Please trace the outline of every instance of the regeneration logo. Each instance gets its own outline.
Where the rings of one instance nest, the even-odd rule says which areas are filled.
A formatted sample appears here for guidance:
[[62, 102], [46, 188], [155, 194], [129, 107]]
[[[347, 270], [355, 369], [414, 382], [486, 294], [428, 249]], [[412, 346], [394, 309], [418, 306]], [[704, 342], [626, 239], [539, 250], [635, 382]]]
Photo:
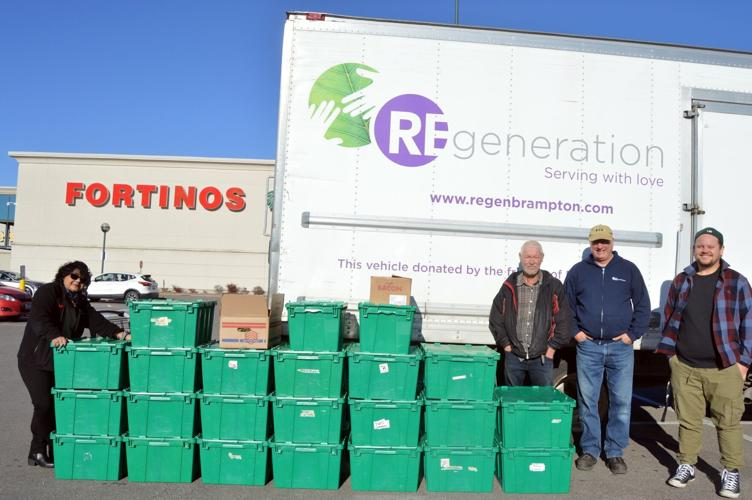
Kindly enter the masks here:
[[359, 63], [343, 63], [328, 69], [315, 81], [309, 96], [309, 108], [312, 120], [320, 124], [323, 129], [324, 138], [342, 147], [363, 147], [372, 143], [371, 122], [376, 112], [373, 128], [373, 134], [376, 144], [385, 157], [396, 164], [407, 167], [416, 167], [425, 165], [436, 159], [440, 151], [445, 148], [449, 135], [449, 125], [443, 118], [443, 110], [432, 100], [417, 94], [388, 95], [379, 84], [379, 74], [377, 70]]

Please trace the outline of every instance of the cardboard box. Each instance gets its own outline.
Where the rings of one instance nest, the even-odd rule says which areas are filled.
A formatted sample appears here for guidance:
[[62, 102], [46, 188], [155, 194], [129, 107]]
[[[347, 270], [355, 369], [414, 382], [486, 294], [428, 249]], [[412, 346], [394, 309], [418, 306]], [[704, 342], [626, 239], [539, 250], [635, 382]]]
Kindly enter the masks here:
[[267, 309], [268, 297], [264, 295], [250, 295], [224, 294], [221, 298], [219, 348], [267, 349], [279, 344], [281, 340], [282, 327], [281, 316], [284, 304], [284, 294], [276, 294], [272, 295], [271, 310]]
[[407, 305], [411, 305], [411, 289], [412, 279], [408, 278], [396, 276], [387, 277], [371, 276], [370, 302], [378, 304]]

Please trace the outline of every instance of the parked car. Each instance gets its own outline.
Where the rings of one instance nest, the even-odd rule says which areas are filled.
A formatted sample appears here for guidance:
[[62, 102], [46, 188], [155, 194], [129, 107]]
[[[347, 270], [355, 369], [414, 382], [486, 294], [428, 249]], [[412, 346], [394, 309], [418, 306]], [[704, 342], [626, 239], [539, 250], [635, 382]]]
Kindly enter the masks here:
[[152, 279], [150, 275], [112, 272], [101, 274], [93, 278], [87, 290], [88, 295], [91, 300], [108, 299], [122, 299], [125, 301], [137, 300], [141, 298], [157, 298], [159, 295], [158, 285], [156, 281]]
[[[19, 286], [21, 278], [20, 274], [10, 271], [0, 271], [0, 286], [2, 286], [19, 289]], [[25, 279], [24, 291], [32, 297], [36, 291], [43, 283], [37, 281]]]
[[0, 287], [0, 317], [5, 318], [19, 318], [27, 316], [31, 308], [31, 296], [27, 293], [17, 288], [9, 287]]

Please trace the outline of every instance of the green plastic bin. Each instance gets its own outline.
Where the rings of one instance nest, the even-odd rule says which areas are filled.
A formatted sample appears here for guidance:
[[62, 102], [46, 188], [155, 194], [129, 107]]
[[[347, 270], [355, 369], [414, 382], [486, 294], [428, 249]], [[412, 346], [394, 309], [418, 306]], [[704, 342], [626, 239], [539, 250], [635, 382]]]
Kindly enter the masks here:
[[426, 344], [422, 345], [425, 355], [424, 367], [425, 373], [424, 379], [426, 398], [431, 399], [443, 399], [476, 400], [488, 401], [493, 400], [496, 374], [496, 366], [500, 355], [494, 350], [486, 346], [439, 344]]
[[273, 395], [269, 398], [272, 409], [275, 433], [275, 441], [280, 442], [338, 444], [342, 439], [345, 421], [343, 410], [345, 406], [345, 397], [333, 398], [296, 398], [282, 397]]
[[198, 350], [194, 348], [142, 348], [127, 346], [130, 381], [130, 390], [136, 392], [152, 392], [156, 393], [169, 392], [193, 392], [201, 388], [201, 375]]
[[292, 488], [337, 490], [346, 476], [347, 467], [342, 459], [343, 451], [345, 445], [344, 441], [337, 444], [309, 444], [287, 443], [273, 441], [271, 443], [274, 484], [276, 488]]
[[267, 396], [235, 395], [219, 395], [202, 393], [198, 395], [200, 402], [200, 410], [202, 434], [203, 439], [214, 440], [265, 441], [270, 434], [272, 421], [269, 415], [270, 409]]
[[133, 347], [150, 347], [179, 348], [194, 347], [207, 343], [211, 340], [215, 301], [196, 300], [192, 301], [170, 300], [158, 300], [129, 301], [131, 340]]
[[438, 446], [459, 447], [491, 447], [495, 445], [496, 435], [496, 421], [498, 405], [496, 401], [425, 400], [425, 432], [430, 438], [432, 444]]
[[195, 393], [146, 393], [126, 392], [127, 411], [129, 430], [129, 435], [133, 437], [168, 438], [193, 438], [199, 431], [199, 420], [198, 415], [199, 407]]
[[271, 374], [272, 365], [271, 358], [271, 351], [267, 350], [247, 349], [223, 349], [218, 347], [218, 343], [214, 342], [200, 347], [204, 392], [211, 394], [228, 394], [267, 395], [273, 391], [273, 378]]
[[303, 352], [291, 350], [290, 345], [280, 345], [271, 350], [274, 357], [274, 369], [275, 391], [277, 396], [288, 397], [340, 397], [344, 391], [343, 385], [345, 381], [344, 375], [345, 357], [344, 351], [326, 353], [318, 352]]
[[351, 486], [354, 491], [388, 491], [411, 492], [417, 491], [421, 478], [421, 472], [422, 444], [414, 447], [397, 447], [357, 446], [348, 443], [350, 463]]
[[360, 344], [352, 343], [346, 349], [348, 361], [348, 392], [351, 398], [397, 400], [410, 400], [416, 398], [418, 391], [418, 383], [423, 352], [419, 346], [412, 346], [408, 354], [379, 354], [362, 352]]
[[359, 303], [359, 310], [360, 326], [359, 330], [360, 348], [362, 352], [402, 354], [409, 354], [414, 314], [416, 310], [416, 306], [404, 305], [376, 304], [368, 302]]
[[83, 480], [116, 481], [122, 479], [126, 474], [126, 463], [122, 440], [121, 436], [81, 436], [57, 434], [53, 432], [50, 437], [53, 446], [55, 461], [54, 473], [56, 479], [65, 480]]
[[128, 482], [151, 482], [192, 483], [199, 475], [199, 451], [194, 438], [185, 439], [177, 438], [155, 438], [124, 436], [128, 471]]
[[124, 354], [126, 342], [122, 341], [99, 338], [81, 338], [83, 339], [68, 342], [66, 346], [52, 348], [53, 354], [55, 387], [62, 389], [81, 389], [114, 390], [124, 389], [128, 384], [128, 375], [126, 358]]
[[351, 438], [352, 443], [357, 446], [402, 446], [413, 447], [418, 445], [421, 427], [424, 402], [423, 397], [419, 396], [416, 400], [401, 401], [349, 399]]
[[52, 393], [54, 401], [56, 428], [56, 432], [61, 435], [104, 436], [119, 436], [127, 429], [125, 401], [122, 391], [106, 391], [61, 389], [53, 388]]
[[505, 493], [555, 493], [568, 494], [570, 490], [572, 459], [575, 452], [574, 446], [560, 449], [515, 449], [501, 448], [497, 463], [496, 474]]
[[496, 389], [496, 393], [500, 406], [497, 425], [501, 439], [502, 446], [509, 449], [522, 448], [550, 448], [565, 449], [571, 444], [572, 414], [576, 403], [573, 399], [552, 387], [511, 387], [503, 386]]
[[343, 302], [311, 301], [287, 303], [289, 339], [291, 349], [298, 351], [327, 352], [335, 352], [340, 350], [344, 333], [344, 311], [346, 307]]
[[476, 493], [491, 492], [493, 488], [494, 471], [496, 466], [496, 456], [498, 452], [498, 447], [445, 447], [433, 446], [427, 443], [424, 449], [424, 470], [426, 482], [426, 490], [430, 492], [457, 492]]
[[269, 444], [265, 441], [256, 441], [212, 440], [200, 438], [196, 439], [200, 452], [200, 462], [202, 483], [211, 484], [263, 486], [271, 479], [271, 465]]

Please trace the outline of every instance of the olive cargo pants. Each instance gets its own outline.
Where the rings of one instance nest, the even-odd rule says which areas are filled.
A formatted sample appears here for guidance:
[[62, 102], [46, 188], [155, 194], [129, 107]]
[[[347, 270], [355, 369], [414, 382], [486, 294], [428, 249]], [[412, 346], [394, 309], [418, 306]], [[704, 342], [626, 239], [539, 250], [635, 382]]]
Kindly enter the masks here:
[[674, 399], [674, 407], [679, 423], [679, 453], [677, 457], [679, 463], [695, 465], [702, 445], [703, 418], [705, 417], [706, 403], [709, 404], [711, 419], [716, 428], [722, 464], [726, 469], [739, 469], [744, 465], [743, 454], [741, 417], [744, 411], [743, 392], [743, 379], [738, 367], [734, 365], [724, 369], [708, 368], [694, 368], [684, 363], [676, 356], [672, 356], [669, 361]]

